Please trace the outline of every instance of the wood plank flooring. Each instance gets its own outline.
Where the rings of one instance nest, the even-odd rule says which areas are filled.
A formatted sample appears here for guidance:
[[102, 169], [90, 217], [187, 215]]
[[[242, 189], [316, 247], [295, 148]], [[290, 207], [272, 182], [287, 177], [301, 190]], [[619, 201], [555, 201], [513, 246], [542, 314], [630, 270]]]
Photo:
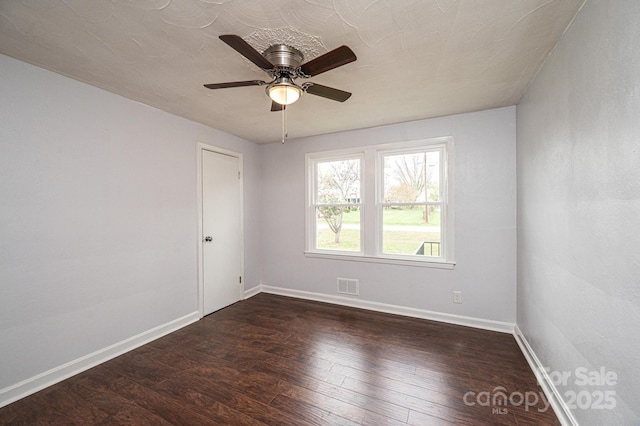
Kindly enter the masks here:
[[[559, 424], [551, 408], [545, 409], [543, 401], [529, 407], [519, 396], [533, 403], [535, 394], [542, 399], [542, 391], [511, 335], [265, 294], [260, 294], [215, 313], [196, 323], [35, 394], [0, 409], [0, 425], [106, 425], [119, 424], [142, 425], [421, 425], [508, 425]], [[505, 405], [498, 405], [500, 391], [512, 399]]]

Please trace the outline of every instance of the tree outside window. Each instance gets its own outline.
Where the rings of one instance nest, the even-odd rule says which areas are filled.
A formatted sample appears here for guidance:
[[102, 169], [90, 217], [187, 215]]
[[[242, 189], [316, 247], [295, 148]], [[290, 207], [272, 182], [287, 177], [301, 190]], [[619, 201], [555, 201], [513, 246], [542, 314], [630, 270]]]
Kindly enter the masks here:
[[[345, 213], [360, 212], [360, 159], [348, 159], [322, 162], [318, 162], [316, 166], [316, 203], [317, 219], [321, 219], [325, 223], [317, 223], [317, 248], [360, 251], [359, 230], [359, 214], [350, 215], [350, 223], [346, 225], [351, 236], [347, 244], [342, 244], [340, 239], [343, 231]], [[331, 242], [328, 238], [328, 229], [333, 234]], [[357, 241], [353, 241], [355, 234], [357, 234]]]
[[386, 254], [441, 256], [441, 232], [440, 209], [441, 205], [440, 182], [440, 150], [425, 150], [416, 152], [383, 154], [382, 159], [384, 171], [383, 180], [384, 193], [380, 204], [382, 220], [382, 252]]
[[308, 255], [358, 257], [358, 261], [375, 261], [385, 263], [419, 262], [424, 266], [453, 269], [454, 220], [452, 190], [453, 156], [453, 138], [444, 137], [315, 153], [306, 154], [308, 199], [307, 210], [307, 251]]

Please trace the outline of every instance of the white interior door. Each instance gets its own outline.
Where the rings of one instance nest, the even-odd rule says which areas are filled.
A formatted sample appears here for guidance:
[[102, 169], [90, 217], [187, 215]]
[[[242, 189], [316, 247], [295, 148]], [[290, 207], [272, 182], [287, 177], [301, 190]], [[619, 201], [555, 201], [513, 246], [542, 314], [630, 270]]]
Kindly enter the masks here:
[[242, 295], [242, 286], [240, 282], [242, 271], [242, 238], [241, 213], [240, 158], [206, 150], [202, 150], [202, 266], [203, 288], [203, 315], [209, 314], [240, 300]]

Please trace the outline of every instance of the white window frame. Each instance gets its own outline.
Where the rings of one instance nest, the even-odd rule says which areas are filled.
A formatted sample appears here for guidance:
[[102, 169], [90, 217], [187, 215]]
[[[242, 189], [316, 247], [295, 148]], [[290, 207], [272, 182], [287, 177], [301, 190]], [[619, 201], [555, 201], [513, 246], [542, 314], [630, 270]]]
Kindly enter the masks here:
[[[454, 256], [454, 178], [453, 174], [454, 154], [454, 142], [452, 137], [447, 136], [398, 143], [375, 145], [340, 150], [309, 153], [305, 155], [306, 167], [306, 242], [305, 256], [310, 257], [366, 262], [398, 264], [411, 266], [453, 269], [455, 265]], [[426, 151], [441, 150], [440, 178], [441, 192], [441, 257], [411, 255], [382, 254], [382, 208], [384, 188], [383, 183], [383, 156]], [[360, 202], [360, 252], [350, 251], [326, 250], [316, 248], [315, 209], [316, 180], [315, 173], [316, 163], [357, 157], [361, 157], [360, 182], [361, 197]]]
[[[315, 158], [309, 155], [306, 156], [307, 182], [307, 201], [306, 205], [307, 213], [306, 229], [308, 252], [321, 253], [339, 255], [364, 255], [363, 242], [363, 211], [364, 205], [363, 180], [363, 176], [365, 169], [365, 159], [362, 152], [339, 152], [333, 151], [332, 153]], [[318, 192], [317, 183], [317, 164], [327, 162], [347, 160], [353, 160], [358, 159], [360, 163], [359, 174], [360, 172], [360, 203], [350, 203], [349, 206], [359, 205], [360, 221], [360, 234], [359, 232], [360, 247], [360, 251], [350, 250], [339, 250], [317, 249], [316, 208], [321, 205], [316, 199]]]

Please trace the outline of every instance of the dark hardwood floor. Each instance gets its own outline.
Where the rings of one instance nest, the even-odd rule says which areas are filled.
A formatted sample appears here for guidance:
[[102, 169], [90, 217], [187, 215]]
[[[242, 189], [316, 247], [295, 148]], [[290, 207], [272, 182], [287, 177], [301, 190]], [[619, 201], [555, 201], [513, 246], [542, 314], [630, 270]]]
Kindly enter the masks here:
[[[194, 324], [28, 397], [0, 409], [0, 424], [31, 425], [51, 424], [204, 425], [213, 424], [236, 425], [423, 425], [440, 424], [486, 425], [560, 424], [551, 409], [541, 401], [530, 407], [521, 398], [532, 403], [543, 394], [512, 335], [265, 294], [260, 294], [215, 313]], [[511, 401], [499, 406], [501, 390]]]

